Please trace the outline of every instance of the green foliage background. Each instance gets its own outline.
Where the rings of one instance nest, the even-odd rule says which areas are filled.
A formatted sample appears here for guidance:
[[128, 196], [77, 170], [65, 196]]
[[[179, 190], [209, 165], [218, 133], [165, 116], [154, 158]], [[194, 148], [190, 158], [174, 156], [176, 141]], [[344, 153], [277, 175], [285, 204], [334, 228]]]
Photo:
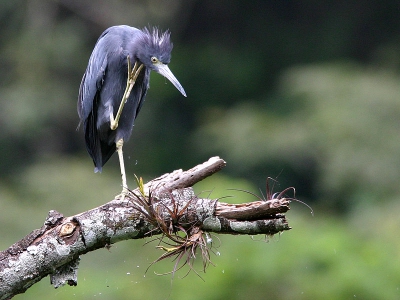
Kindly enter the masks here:
[[265, 180], [269, 176], [279, 179], [275, 192], [294, 185], [297, 197], [314, 207], [315, 216], [304, 206], [294, 202], [288, 216], [292, 230], [277, 237], [213, 236], [213, 264], [200, 278], [193, 273], [179, 272], [173, 277], [156, 275], [172, 270], [173, 262], [165, 261], [145, 270], [161, 253], [145, 241], [126, 241], [82, 257], [78, 286], [53, 289], [46, 278], [15, 299], [351, 299], [400, 299], [400, 244], [398, 239], [400, 199], [399, 179], [400, 175], [400, 7], [397, 1], [257, 1], [221, 0], [142, 1], [36, 0], [0, 0], [0, 207], [0, 248], [5, 249], [35, 228], [41, 226], [49, 210], [55, 209], [68, 216], [108, 202], [121, 189], [117, 158], [113, 157], [100, 174], [93, 174], [92, 162], [85, 151], [82, 131], [76, 131], [78, 120], [76, 105], [79, 84], [95, 42], [103, 30], [112, 25], [123, 24], [140, 27], [150, 24], [170, 29], [175, 47], [170, 67], [186, 90], [189, 98], [184, 98], [161, 76], [153, 73], [147, 98], [125, 150], [129, 184], [136, 173], [147, 180], [179, 168], [187, 169], [215, 155], [221, 156], [229, 163], [223, 171], [195, 186], [196, 192], [211, 191], [211, 197], [234, 196], [226, 201], [238, 202], [253, 201], [250, 195], [227, 190], [233, 188], [265, 192]]

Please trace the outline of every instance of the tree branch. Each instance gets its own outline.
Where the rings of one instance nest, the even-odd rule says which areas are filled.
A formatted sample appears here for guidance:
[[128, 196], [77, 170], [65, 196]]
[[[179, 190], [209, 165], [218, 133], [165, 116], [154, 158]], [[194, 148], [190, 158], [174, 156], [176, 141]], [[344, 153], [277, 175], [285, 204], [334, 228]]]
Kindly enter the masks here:
[[50, 275], [52, 283], [56, 288], [64, 284], [76, 285], [79, 256], [97, 249], [107, 247], [116, 242], [129, 239], [137, 239], [160, 234], [174, 245], [169, 248], [160, 246], [165, 252], [157, 261], [167, 257], [177, 256], [177, 263], [186, 256], [184, 263], [190, 265], [196, 249], [200, 248], [203, 254], [204, 266], [210, 261], [207, 245], [203, 235], [207, 232], [231, 234], [245, 234], [254, 235], [259, 234], [272, 235], [290, 229], [284, 214], [289, 208], [290, 199], [278, 198], [233, 205], [212, 199], [197, 198], [191, 186], [223, 168], [226, 163], [218, 157], [213, 157], [206, 162], [186, 171], [178, 170], [155, 179], [144, 185], [139, 181], [139, 187], [128, 194], [122, 202], [117, 198], [99, 207], [67, 218], [55, 211], [50, 211], [43, 227], [34, 231], [20, 241], [0, 253], [0, 299], [7, 299], [26, 290], [44, 277]]

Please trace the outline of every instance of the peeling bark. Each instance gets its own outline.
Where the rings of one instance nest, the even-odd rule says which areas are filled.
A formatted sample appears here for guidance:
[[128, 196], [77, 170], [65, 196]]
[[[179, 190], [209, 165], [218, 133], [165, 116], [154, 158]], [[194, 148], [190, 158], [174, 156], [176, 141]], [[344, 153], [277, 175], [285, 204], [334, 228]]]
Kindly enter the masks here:
[[[65, 284], [77, 285], [77, 273], [80, 255], [108, 246], [119, 241], [130, 239], [138, 239], [162, 233], [178, 244], [170, 249], [164, 248], [166, 254], [159, 259], [175, 255], [182, 255], [186, 248], [198, 246], [204, 251], [202, 233], [211, 232], [228, 234], [271, 235], [290, 229], [284, 214], [289, 210], [289, 199], [283, 198], [234, 205], [220, 202], [214, 199], [197, 198], [191, 186], [223, 168], [226, 163], [218, 157], [213, 157], [206, 162], [186, 171], [178, 170], [155, 179], [128, 194], [122, 201], [117, 198], [101, 206], [74, 216], [66, 217], [55, 211], [50, 211], [43, 227], [34, 231], [23, 239], [0, 253], [0, 299], [8, 299], [27, 290], [32, 285], [50, 274], [51, 282], [55, 288]], [[179, 239], [175, 234], [178, 230], [187, 233], [187, 239]]]

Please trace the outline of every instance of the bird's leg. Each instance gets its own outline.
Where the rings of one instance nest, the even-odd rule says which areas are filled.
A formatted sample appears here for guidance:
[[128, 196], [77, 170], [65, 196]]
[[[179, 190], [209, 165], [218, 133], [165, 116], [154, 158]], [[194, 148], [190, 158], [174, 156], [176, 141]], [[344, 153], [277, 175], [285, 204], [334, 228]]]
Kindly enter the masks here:
[[122, 189], [121, 196], [120, 200], [124, 200], [125, 197], [128, 193], [128, 189], [126, 177], [124, 162], [122, 147], [123, 147], [123, 139], [119, 139], [116, 144], [117, 151], [119, 159], [120, 165], [121, 174], [122, 180]]
[[134, 66], [132, 70], [131, 69], [131, 64], [129, 56], [127, 56], [128, 72], [127, 84], [120, 104], [119, 108], [115, 117], [115, 119], [112, 113], [110, 115], [110, 126], [111, 130], [113, 130], [117, 129], [119, 120], [122, 113], [123, 108], [126, 102], [130, 95], [132, 89], [140, 72], [143, 67], [143, 64], [139, 63], [136, 61]]

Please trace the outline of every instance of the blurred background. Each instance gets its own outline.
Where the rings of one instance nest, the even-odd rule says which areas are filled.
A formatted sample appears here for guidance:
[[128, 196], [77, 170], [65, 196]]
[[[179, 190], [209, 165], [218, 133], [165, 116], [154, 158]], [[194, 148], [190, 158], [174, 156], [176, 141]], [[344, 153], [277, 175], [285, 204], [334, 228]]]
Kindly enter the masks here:
[[[399, 240], [400, 178], [400, 7], [399, 1], [326, 1], [150, 0], [146, 1], [32, 0], [0, 0], [0, 7], [0, 206], [0, 249], [5, 249], [43, 223], [49, 210], [55, 209], [67, 216], [96, 207], [112, 199], [120, 190], [119, 166], [116, 154], [105, 166], [102, 174], [94, 174], [92, 162], [85, 149], [82, 129], [77, 131], [78, 120], [76, 104], [80, 81], [97, 38], [109, 26], [123, 24], [141, 28], [150, 24], [171, 30], [174, 46], [170, 68], [186, 90], [188, 97], [184, 98], [167, 80], [153, 72], [146, 102], [136, 122], [132, 137], [124, 149], [129, 185], [134, 188], [133, 173], [148, 180], [179, 168], [188, 169], [216, 154], [227, 161], [227, 167], [214, 176], [196, 185], [196, 192], [212, 191], [210, 198], [234, 195], [225, 201], [240, 202], [257, 200], [250, 195], [226, 189], [244, 189], [260, 195], [266, 192], [266, 177], [275, 177], [274, 191], [278, 192], [290, 186], [296, 187], [296, 197], [312, 206], [315, 214], [299, 203], [293, 203], [288, 217], [292, 230], [276, 237], [214, 236], [213, 264], [198, 278], [193, 272], [184, 278], [187, 268], [173, 277], [156, 275], [173, 269], [173, 262], [165, 261], [145, 270], [162, 253], [144, 240], [119, 242], [112, 247], [82, 256], [78, 286], [53, 289], [46, 278], [15, 299], [383, 299], [400, 299], [400, 244]], [[200, 262], [194, 268], [201, 270]]]

